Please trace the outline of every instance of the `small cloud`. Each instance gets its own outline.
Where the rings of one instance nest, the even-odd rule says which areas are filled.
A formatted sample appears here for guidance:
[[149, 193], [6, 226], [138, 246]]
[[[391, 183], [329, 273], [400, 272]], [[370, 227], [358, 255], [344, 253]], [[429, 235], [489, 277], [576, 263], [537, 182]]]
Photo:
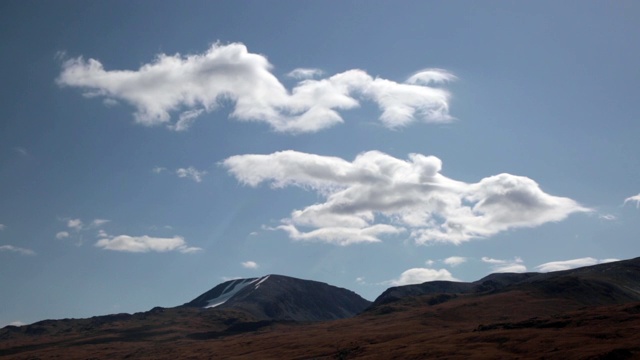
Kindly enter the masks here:
[[413, 268], [405, 271], [397, 278], [384, 282], [386, 284], [394, 286], [399, 286], [413, 284], [418, 284], [430, 281], [442, 280], [449, 281], [459, 281], [458, 279], [454, 278], [448, 270], [444, 269], [439, 269], [439, 270], [427, 268]]
[[433, 260], [429, 259], [425, 261], [425, 264], [429, 266], [431, 266], [436, 262]]
[[259, 266], [256, 262], [252, 261], [244, 261], [246, 262], [242, 262], [241, 264], [244, 268], [251, 269], [257, 269]]
[[32, 250], [24, 248], [17, 247], [10, 245], [3, 245], [1, 246], [0, 247], [0, 252], [4, 252], [5, 251], [18, 253], [24, 255], [36, 255], [36, 253]]
[[258, 234], [258, 232], [256, 231], [252, 231], [254, 232], [249, 233], [249, 236], [257, 236]]
[[516, 257], [512, 260], [495, 259], [487, 257], [482, 257], [482, 261], [491, 265], [493, 273], [522, 273], [527, 271], [527, 267], [523, 264], [523, 260], [519, 257]]
[[67, 221], [67, 227], [76, 231], [78, 231], [82, 230], [83, 226], [83, 224], [81, 220], [79, 219], [71, 219]]
[[364, 285], [366, 284], [365, 279], [364, 277], [357, 277], [355, 280], [356, 283], [360, 285]]
[[94, 219], [91, 223], [91, 227], [99, 227], [109, 222], [110, 222], [110, 220], [102, 219]]
[[599, 219], [609, 221], [613, 221], [617, 219], [615, 215], [611, 214], [600, 214], [599, 217]]
[[140, 236], [119, 235], [114, 237], [108, 237], [98, 240], [95, 244], [95, 246], [108, 250], [126, 252], [140, 253], [153, 252], [162, 252], [177, 251], [183, 253], [194, 253], [202, 250], [201, 248], [193, 247], [188, 247], [183, 237], [177, 236], [170, 238], [165, 238], [151, 237], [146, 235]]
[[456, 256], [452, 256], [445, 259], [443, 262], [447, 265], [454, 267], [466, 262], [468, 259], [465, 257]]
[[103, 100], [103, 104], [108, 107], [112, 107], [117, 105], [119, 104], [117, 100], [110, 98], [106, 98]]
[[451, 73], [445, 70], [441, 69], [437, 69], [425, 69], [415, 73], [407, 79], [406, 83], [411, 84], [426, 85], [443, 83], [452, 81], [457, 80], [457, 77]]
[[162, 167], [157, 166], [152, 169], [152, 172], [158, 174], [162, 172], [167, 170], [167, 168], [163, 167]]
[[628, 201], [629, 202], [636, 202], [636, 207], [639, 208], [640, 208], [640, 194], [637, 195], [633, 196], [632, 196], [625, 199], [623, 205], [626, 205]]
[[2, 224], [0, 224], [0, 231], [4, 230], [8, 227], [6, 225]]
[[175, 125], [168, 125], [169, 129], [179, 132], [185, 131], [189, 129], [197, 117], [199, 117], [204, 111], [204, 109], [198, 109], [186, 111], [180, 114], [179, 119]]
[[550, 262], [542, 264], [536, 267], [539, 271], [544, 272], [549, 272], [567, 270], [580, 267], [588, 266], [610, 262], [619, 261], [619, 259], [612, 258], [599, 260], [594, 258], [588, 257], [584, 257], [586, 258], [581, 258], [569, 260], [559, 261]]
[[28, 324], [21, 321], [15, 321], [10, 323], [9, 322], [8, 326], [19, 326], [17, 327], [26, 325]]
[[176, 173], [178, 177], [183, 178], [188, 178], [196, 182], [201, 183], [202, 179], [207, 173], [206, 171], [202, 171], [198, 170], [193, 167], [189, 167], [187, 168], [180, 168], [176, 170]]
[[19, 154], [23, 156], [28, 156], [29, 154], [29, 153], [25, 148], [21, 147], [14, 147], [13, 150]]
[[70, 236], [69, 232], [65, 231], [60, 231], [62, 232], [59, 232], [55, 235], [56, 239], [61, 239], [68, 238]]
[[311, 68], [297, 68], [287, 74], [287, 76], [292, 78], [301, 80], [302, 79], [309, 79], [317, 77], [323, 75], [323, 71], [319, 69]]

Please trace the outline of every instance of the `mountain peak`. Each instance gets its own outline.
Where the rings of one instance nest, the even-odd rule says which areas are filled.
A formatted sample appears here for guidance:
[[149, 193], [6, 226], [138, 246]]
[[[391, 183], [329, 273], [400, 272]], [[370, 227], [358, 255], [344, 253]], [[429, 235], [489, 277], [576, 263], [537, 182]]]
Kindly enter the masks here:
[[306, 280], [281, 275], [271, 274], [260, 277], [229, 280], [218, 285], [183, 306], [192, 307], [241, 310], [250, 314], [259, 319], [307, 321], [318, 321], [345, 318], [353, 316], [367, 308], [371, 303], [352, 291], [316, 281]]

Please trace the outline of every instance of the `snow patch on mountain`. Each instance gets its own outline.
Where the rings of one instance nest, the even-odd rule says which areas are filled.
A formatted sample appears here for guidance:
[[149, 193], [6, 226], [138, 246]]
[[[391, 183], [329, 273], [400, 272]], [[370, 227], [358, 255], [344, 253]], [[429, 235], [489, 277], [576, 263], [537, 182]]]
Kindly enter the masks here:
[[269, 278], [269, 275], [267, 275], [259, 279], [257, 280], [259, 280], [255, 286], [256, 291], [262, 283]]
[[244, 288], [248, 286], [257, 282], [255, 289], [269, 277], [269, 275], [260, 278], [246, 279], [240, 279], [230, 282], [227, 286], [219, 296], [212, 299], [207, 300], [207, 304], [204, 308], [213, 308], [223, 304]]

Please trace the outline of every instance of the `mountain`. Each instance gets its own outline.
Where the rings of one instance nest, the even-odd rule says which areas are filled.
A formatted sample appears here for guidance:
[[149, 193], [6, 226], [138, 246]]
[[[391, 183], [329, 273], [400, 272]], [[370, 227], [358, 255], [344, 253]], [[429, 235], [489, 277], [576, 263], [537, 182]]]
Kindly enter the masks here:
[[435, 281], [389, 288], [373, 301], [372, 307], [376, 307], [406, 298], [429, 295], [441, 294], [468, 294], [497, 293], [511, 291], [526, 291], [539, 297], [550, 298], [561, 298], [574, 301], [586, 305], [597, 305], [618, 304], [634, 301], [640, 301], [640, 258], [607, 263], [574, 269], [545, 273], [494, 273], [474, 282]]
[[351, 317], [361, 312], [372, 303], [349, 290], [329, 285], [325, 283], [279, 275], [269, 275], [259, 278], [239, 279], [231, 280], [218, 285], [182, 306], [186, 307], [213, 308], [220, 310], [230, 309], [247, 313], [260, 320], [317, 321], [340, 319]]
[[318, 282], [274, 275], [257, 278], [232, 280], [219, 285], [184, 305], [171, 308], [155, 308], [143, 313], [110, 315], [83, 319], [47, 320], [20, 327], [10, 326], [0, 329], [0, 359], [167, 359], [186, 358], [387, 359], [391, 358], [504, 359], [632, 359], [640, 357], [640, 258], [628, 260], [551, 273], [493, 274], [469, 283], [439, 281], [389, 288], [368, 308], [355, 316], [329, 321], [308, 321], [337, 317], [358, 312], [348, 304], [366, 307], [369, 303], [349, 291]]

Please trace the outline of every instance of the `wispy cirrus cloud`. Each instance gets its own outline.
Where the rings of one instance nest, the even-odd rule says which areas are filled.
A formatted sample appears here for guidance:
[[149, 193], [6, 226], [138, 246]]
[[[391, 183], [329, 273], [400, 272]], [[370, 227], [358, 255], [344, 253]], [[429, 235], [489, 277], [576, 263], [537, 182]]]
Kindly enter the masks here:
[[439, 269], [439, 270], [428, 268], [413, 268], [405, 271], [397, 278], [384, 282], [385, 285], [399, 286], [406, 285], [423, 283], [429, 281], [445, 280], [446, 281], [458, 281], [447, 269]]
[[135, 108], [134, 118], [137, 123], [149, 126], [163, 124], [176, 131], [185, 131], [201, 114], [217, 110], [221, 103], [234, 103], [230, 117], [243, 121], [264, 122], [277, 132], [298, 133], [315, 132], [344, 122], [339, 112], [356, 108], [362, 100], [375, 102], [382, 112], [379, 119], [387, 128], [399, 128], [417, 121], [430, 122], [447, 122], [452, 120], [449, 114], [449, 92], [434, 85], [455, 79], [453, 75], [442, 69], [426, 69], [415, 74], [402, 83], [369, 75], [365, 71], [354, 69], [320, 79], [311, 79], [322, 74], [316, 69], [296, 69], [288, 75], [301, 80], [289, 91], [271, 71], [272, 66], [265, 56], [249, 52], [245, 45], [238, 43], [224, 44], [216, 43], [203, 53], [183, 56], [160, 54], [151, 62], [144, 64], [137, 70], [106, 70], [100, 61], [81, 57], [64, 60], [60, 74], [56, 81], [59, 85], [84, 89], [85, 97], [100, 97], [108, 100], [111, 105], [116, 101], [126, 102]]
[[177, 251], [183, 253], [193, 253], [201, 251], [201, 248], [188, 246], [184, 238], [180, 236], [176, 236], [168, 238], [154, 237], [145, 235], [139, 236], [120, 235], [118, 236], [109, 236], [96, 241], [95, 246], [107, 250], [136, 253], [159, 252], [164, 252]]
[[522, 273], [527, 271], [527, 267], [523, 264], [523, 260], [519, 257], [516, 257], [512, 260], [497, 259], [486, 257], [482, 257], [482, 262], [489, 264], [491, 264], [492, 272], [497, 273], [510, 273], [508, 272], [517, 273]]
[[536, 269], [542, 272], [547, 272], [567, 270], [580, 267], [588, 266], [610, 262], [619, 261], [619, 259], [612, 258], [606, 259], [597, 259], [589, 257], [584, 257], [586, 258], [581, 258], [568, 260], [548, 262], [540, 265], [536, 266]]
[[0, 252], [11, 252], [18, 253], [22, 255], [30, 255], [32, 256], [37, 254], [32, 250], [24, 248], [14, 246], [10, 245], [0, 245]]
[[635, 202], [637, 208], [640, 208], [640, 194], [632, 196], [631, 196], [625, 199], [623, 204], [625, 205], [629, 202]]
[[266, 155], [253, 154], [233, 156], [223, 161], [222, 165], [242, 183], [254, 187], [266, 182], [274, 188], [294, 186], [317, 192], [325, 201], [292, 212], [277, 228], [287, 232], [292, 240], [319, 241], [343, 245], [366, 242], [379, 242], [383, 236], [405, 233], [418, 244], [441, 243], [459, 244], [475, 238], [485, 238], [510, 229], [536, 226], [563, 220], [572, 213], [591, 211], [570, 198], [553, 196], [544, 192], [534, 180], [505, 173], [485, 178], [476, 183], [466, 183], [448, 178], [441, 174], [442, 162], [437, 157], [411, 153], [406, 161], [377, 151], [370, 151], [359, 154], [352, 162], [336, 157], [323, 156], [292, 151], [282, 151]]
[[199, 183], [202, 182], [203, 178], [207, 173], [207, 171], [201, 170], [199, 170], [191, 166], [187, 168], [180, 168], [176, 170], [176, 175], [181, 178], [187, 178]]

